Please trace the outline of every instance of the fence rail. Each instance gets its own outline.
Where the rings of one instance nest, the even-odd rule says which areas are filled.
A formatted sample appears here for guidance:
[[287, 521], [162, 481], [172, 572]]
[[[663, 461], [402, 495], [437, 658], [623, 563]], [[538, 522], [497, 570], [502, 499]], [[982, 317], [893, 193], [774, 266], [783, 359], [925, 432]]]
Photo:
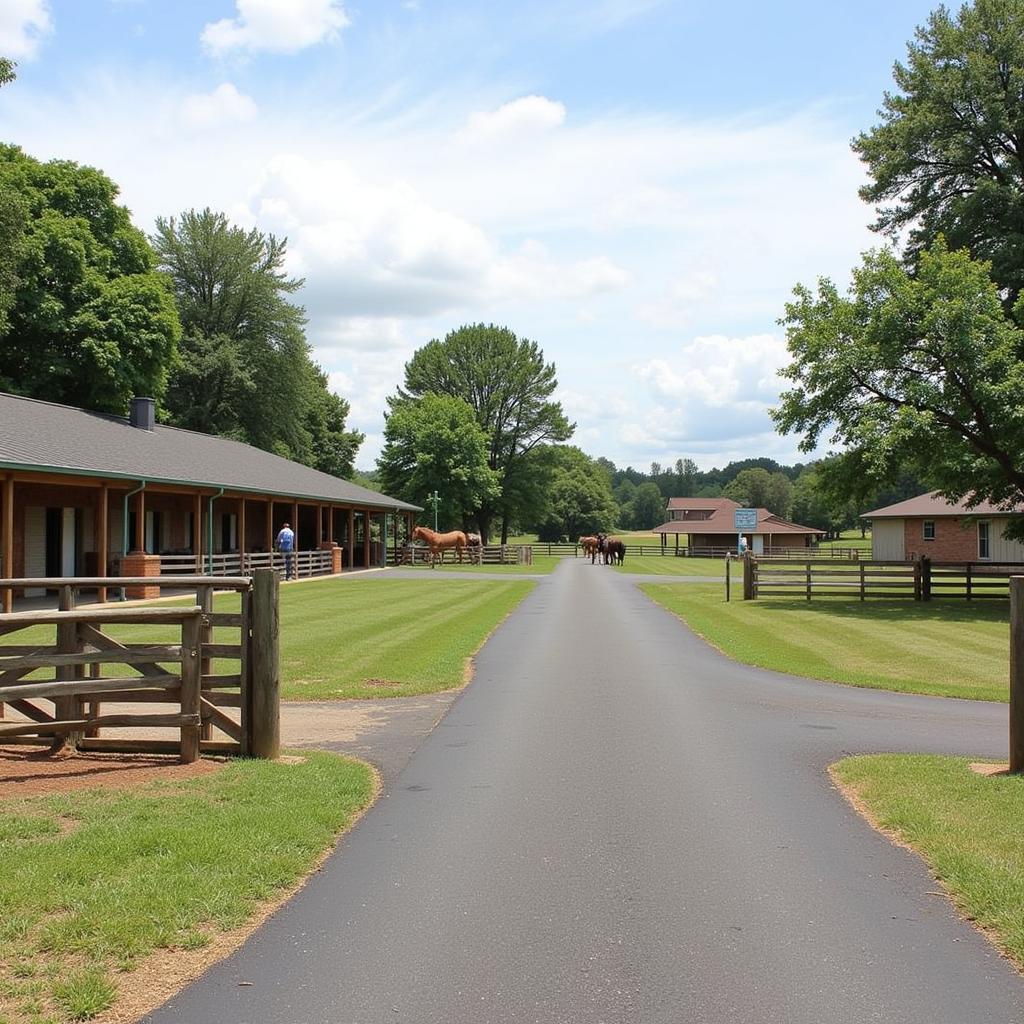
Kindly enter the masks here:
[[[183, 762], [193, 761], [203, 752], [276, 757], [278, 732], [277, 575], [263, 570], [253, 579], [239, 577], [43, 578], [30, 582], [59, 592], [60, 609], [0, 614], [0, 744], [45, 744], [55, 751], [67, 745], [84, 750], [178, 753]], [[76, 596], [80, 590], [136, 584], [195, 593], [194, 605], [183, 607], [76, 606]], [[174, 729], [178, 739], [101, 736], [101, 729]], [[240, 611], [214, 612], [214, 590], [238, 592]], [[103, 710], [108, 703], [166, 706], [161, 709]], [[38, 628], [54, 627], [53, 643], [39, 643]], [[0, 589], [23, 587], [26, 580], [1, 580]], [[7, 706], [21, 718], [6, 719]], [[237, 709], [237, 719], [223, 709]], [[163, 627], [155, 636], [148, 627]]]
[[[284, 554], [280, 552], [247, 552], [242, 554], [230, 553], [205, 554], [201, 556], [202, 570], [206, 576], [247, 576], [259, 568], [272, 568], [283, 575], [285, 568]], [[300, 578], [330, 574], [332, 570], [332, 558], [330, 550], [312, 549], [294, 552], [296, 570]], [[198, 557], [194, 554], [161, 554], [160, 575], [176, 575], [195, 576]], [[33, 581], [33, 586], [40, 586], [39, 581]]]
[[855, 597], [862, 601], [871, 598], [908, 598], [919, 602], [945, 597], [968, 601], [987, 598], [1008, 598], [1010, 576], [1024, 574], [1024, 563], [954, 562], [935, 562], [926, 558], [910, 561], [854, 560], [844, 562], [813, 559], [795, 560], [749, 556], [744, 562], [744, 596], [752, 599], [774, 596], [803, 597], [809, 601], [814, 597], [835, 596]]
[[[533, 565], [533, 545], [484, 545], [479, 548], [467, 547], [463, 553], [463, 561], [475, 564], [512, 564]], [[388, 548], [388, 564], [393, 566], [412, 565], [431, 565], [431, 557], [428, 547], [419, 545], [405, 545], [396, 549]], [[458, 563], [458, 555], [452, 550], [441, 553], [436, 564], [440, 565]]]

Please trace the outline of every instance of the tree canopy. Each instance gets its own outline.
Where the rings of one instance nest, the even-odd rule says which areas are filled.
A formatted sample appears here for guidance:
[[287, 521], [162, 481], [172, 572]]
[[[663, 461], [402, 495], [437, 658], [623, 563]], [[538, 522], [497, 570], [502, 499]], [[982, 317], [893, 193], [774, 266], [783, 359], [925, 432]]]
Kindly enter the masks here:
[[534, 518], [536, 489], [530, 475], [524, 472], [531, 452], [540, 445], [568, 440], [574, 429], [558, 403], [550, 399], [557, 385], [555, 366], [546, 362], [537, 343], [518, 338], [509, 328], [478, 324], [460, 328], [418, 350], [406, 365], [404, 386], [388, 401], [393, 409], [400, 402], [421, 400], [427, 394], [447, 395], [467, 402], [488, 439], [488, 466], [498, 474], [501, 490], [500, 495], [484, 501], [475, 515], [482, 535], [489, 536], [495, 516], [501, 516], [502, 541], [506, 541], [510, 522]]
[[[1024, 332], [1006, 315], [996, 283], [990, 277], [988, 263], [972, 260], [967, 251], [950, 251], [941, 238], [922, 254], [912, 275], [891, 252], [869, 253], [856, 273], [848, 295], [841, 295], [831, 281], [821, 280], [816, 293], [799, 286], [784, 318], [792, 361], [783, 373], [793, 384], [772, 414], [782, 431], [802, 433], [801, 448], [811, 452], [822, 438], [848, 451], [838, 464], [852, 493], [867, 480], [877, 487], [907, 468], [930, 480], [949, 498], [1009, 504], [1024, 502], [1024, 402]], [[1013, 535], [1024, 536], [1024, 520], [1011, 523]]]
[[303, 308], [288, 299], [304, 283], [285, 274], [287, 240], [232, 225], [224, 214], [206, 209], [188, 211], [176, 218], [158, 218], [152, 241], [160, 266], [172, 280], [183, 327], [181, 356], [172, 370], [166, 400], [167, 415], [175, 425], [238, 439], [338, 476], [349, 476], [363, 434], [345, 429], [349, 408], [347, 401], [329, 391], [326, 374], [312, 361], [304, 331], [306, 320]]
[[485, 501], [492, 500], [500, 493], [498, 475], [488, 464], [488, 437], [476, 420], [473, 409], [460, 398], [429, 393], [418, 400], [400, 402], [393, 405], [385, 427], [385, 444], [377, 463], [379, 483], [386, 493], [421, 506], [436, 489], [439, 494], [438, 522], [441, 529], [461, 528]]
[[539, 539], [544, 541], [577, 540], [580, 536], [610, 530], [615, 526], [617, 510], [607, 469], [599, 460], [593, 460], [578, 448], [570, 446], [548, 446], [544, 450], [551, 467], [550, 478], [545, 489], [544, 511], [536, 524]]
[[13, 146], [0, 145], [0, 372], [0, 388], [23, 394], [123, 414], [135, 394], [161, 398], [180, 332], [173, 296], [163, 277], [155, 271], [153, 254], [143, 234], [131, 224], [128, 210], [116, 202], [118, 188], [103, 172], [68, 161], [39, 162]]
[[952, 249], [967, 247], [975, 257], [991, 261], [993, 277], [1006, 292], [1006, 308], [1012, 308], [1024, 285], [1024, 0], [976, 0], [953, 13], [940, 6], [908, 45], [907, 62], [894, 65], [896, 91], [885, 94], [880, 123], [854, 140], [854, 148], [867, 165], [872, 180], [860, 190], [865, 200], [882, 205], [876, 227], [896, 238], [909, 229], [908, 256], [912, 267], [917, 255], [943, 233]]
[[0, 56], [0, 86], [8, 84], [14, 80], [16, 76], [15, 68], [17, 64], [10, 59]]

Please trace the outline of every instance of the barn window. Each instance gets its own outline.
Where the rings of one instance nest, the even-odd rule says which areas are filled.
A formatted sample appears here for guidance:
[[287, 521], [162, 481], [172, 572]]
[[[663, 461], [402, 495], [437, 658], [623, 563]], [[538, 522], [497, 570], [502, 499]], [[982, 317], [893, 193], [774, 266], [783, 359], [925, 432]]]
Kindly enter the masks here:
[[923, 539], [927, 541], [933, 541], [935, 538], [935, 521], [923, 521]]
[[990, 524], [986, 521], [978, 521], [978, 558], [986, 560], [990, 558]]

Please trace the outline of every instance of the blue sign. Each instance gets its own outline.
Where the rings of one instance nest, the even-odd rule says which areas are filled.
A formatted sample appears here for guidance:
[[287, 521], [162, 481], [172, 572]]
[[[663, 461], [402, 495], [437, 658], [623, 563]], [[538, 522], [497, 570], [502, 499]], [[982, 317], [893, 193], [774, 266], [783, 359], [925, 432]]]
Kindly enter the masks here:
[[734, 528], [738, 531], [749, 530], [753, 530], [757, 528], [758, 518], [758, 509], [754, 508], [738, 508], [734, 510]]

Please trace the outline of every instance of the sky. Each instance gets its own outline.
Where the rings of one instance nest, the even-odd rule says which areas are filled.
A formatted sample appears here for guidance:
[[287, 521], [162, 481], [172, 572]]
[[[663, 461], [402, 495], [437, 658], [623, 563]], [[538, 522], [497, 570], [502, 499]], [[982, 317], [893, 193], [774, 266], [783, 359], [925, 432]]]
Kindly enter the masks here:
[[856, 195], [865, 175], [849, 141], [874, 124], [893, 66], [935, 3], [910, 0], [857, 1], [563, 0], [494, 3], [436, 0], [0, 0], [0, 54], [18, 60], [18, 81], [0, 90], [0, 137], [40, 159], [63, 158], [98, 167], [115, 180], [137, 226], [151, 233], [156, 217], [209, 206], [237, 223], [288, 238], [289, 272], [306, 280], [297, 297], [308, 314], [307, 337], [334, 390], [351, 403], [350, 426], [367, 433], [356, 466], [370, 470], [381, 448], [385, 406], [415, 349], [467, 323], [497, 323], [538, 344], [557, 369], [557, 397], [576, 426], [573, 442], [590, 454], [639, 469], [691, 457], [703, 469], [754, 456], [804, 462], [796, 436], [777, 436], [768, 413], [784, 385], [777, 372], [788, 362], [784, 330], [778, 324], [794, 285], [828, 277], [845, 287], [861, 253], [882, 241], [868, 229], [874, 214]]

